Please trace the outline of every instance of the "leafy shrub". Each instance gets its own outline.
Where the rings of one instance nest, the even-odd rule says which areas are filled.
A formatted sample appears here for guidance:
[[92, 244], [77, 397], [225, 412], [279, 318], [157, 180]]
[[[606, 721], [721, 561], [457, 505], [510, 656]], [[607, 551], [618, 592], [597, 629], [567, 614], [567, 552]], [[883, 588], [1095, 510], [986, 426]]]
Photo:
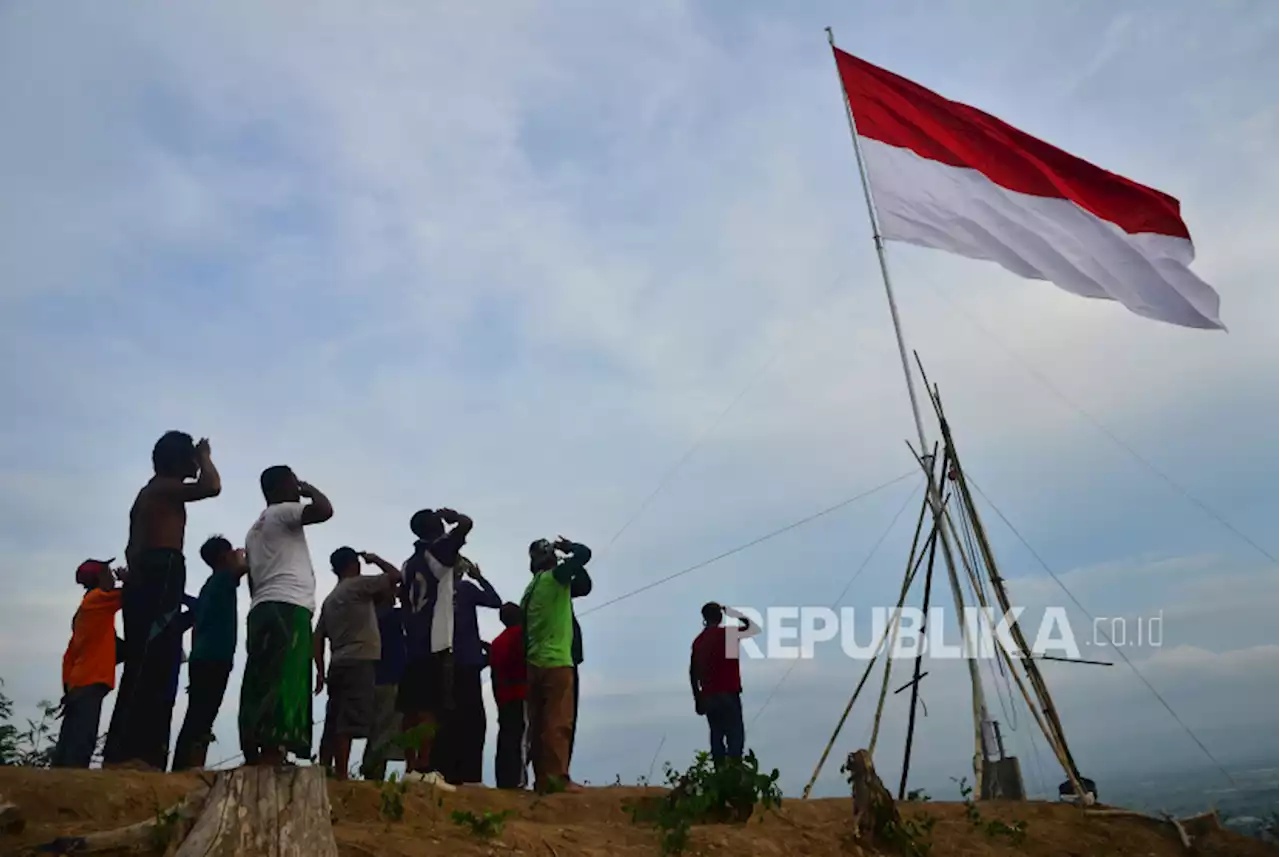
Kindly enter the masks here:
[[[59, 706], [43, 699], [38, 706], [40, 716], [37, 720], [27, 719], [25, 729], [11, 723], [14, 703], [4, 693], [0, 691], [0, 766], [21, 766], [46, 768], [51, 766], [56, 737], [54, 731]], [[0, 686], [4, 685], [0, 678]]]
[[742, 760], [726, 760], [718, 765], [712, 762], [708, 752], [699, 752], [688, 770], [680, 774], [669, 762], [664, 767], [666, 780], [672, 791], [662, 798], [647, 798], [628, 808], [634, 822], [654, 823], [661, 831], [660, 847], [664, 855], [681, 854], [687, 846], [692, 824], [747, 822], [758, 804], [767, 810], [774, 810], [781, 806], [782, 796], [777, 783], [780, 774], [776, 768], [769, 774], [761, 774], [755, 753], [750, 751]]
[[1011, 823], [1007, 823], [996, 819], [984, 819], [981, 814], [972, 796], [973, 788], [967, 784], [967, 777], [963, 777], [958, 780], [961, 795], [965, 805], [966, 818], [974, 827], [983, 831], [989, 838], [1006, 837], [1014, 844], [1018, 845], [1024, 842], [1026, 837], [1027, 822], [1023, 820], [1016, 820]]
[[482, 838], [492, 838], [501, 834], [506, 819], [514, 813], [510, 810], [505, 810], [500, 812], [486, 811], [479, 817], [470, 811], [459, 811], [451, 812], [451, 817], [454, 823], [469, 828], [472, 834]]

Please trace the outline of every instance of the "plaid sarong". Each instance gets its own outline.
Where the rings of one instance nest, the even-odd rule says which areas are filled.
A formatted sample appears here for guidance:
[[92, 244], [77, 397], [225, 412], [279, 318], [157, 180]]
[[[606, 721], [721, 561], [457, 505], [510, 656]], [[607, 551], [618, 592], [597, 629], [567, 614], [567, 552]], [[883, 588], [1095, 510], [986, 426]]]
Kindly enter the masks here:
[[239, 717], [240, 736], [246, 759], [252, 759], [260, 750], [278, 748], [290, 751], [300, 757], [310, 757], [312, 736], [312, 631], [310, 611], [300, 606], [277, 602], [263, 602], [250, 609], [247, 621], [247, 658], [242, 684]]

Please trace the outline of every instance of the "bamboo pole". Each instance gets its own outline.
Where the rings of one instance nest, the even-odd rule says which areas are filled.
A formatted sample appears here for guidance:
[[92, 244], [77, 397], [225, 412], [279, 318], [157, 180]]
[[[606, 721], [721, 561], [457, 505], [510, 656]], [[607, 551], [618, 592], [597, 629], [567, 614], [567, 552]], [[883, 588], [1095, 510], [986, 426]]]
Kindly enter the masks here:
[[[811, 776], [802, 793], [802, 799], [807, 799], [829, 756], [833, 746], [848, 717], [853, 706], [869, 676], [883, 647], [888, 631], [887, 627], [882, 633], [873, 650], [873, 654], [843, 711], [830, 739], [825, 747]], [[908, 561], [899, 598], [895, 612], [895, 623], [898, 618], [918, 566], [915, 556], [910, 556]], [[931, 532], [931, 539], [936, 529], [936, 520]]]
[[[913, 669], [909, 713], [903, 763], [898, 794], [898, 800], [904, 800], [908, 778], [914, 734], [917, 704], [919, 699], [919, 687], [921, 679], [921, 668], [924, 651], [922, 646], [917, 652]], [[937, 543], [936, 537], [929, 546], [929, 558], [926, 572], [923, 599], [923, 631], [928, 628], [928, 615]], [[944, 454], [944, 473], [946, 458]]]
[[[885, 702], [892, 664], [892, 658], [886, 657], [884, 673], [870, 740], [867, 749], [868, 753], [874, 758], [875, 749], [877, 744], [881, 721], [881, 717]], [[922, 504], [909, 555], [909, 564], [914, 562], [925, 515], [930, 505], [926, 502]], [[891, 652], [896, 645], [900, 622], [894, 624], [889, 646]], [[930, 541], [935, 538], [936, 528], [931, 528]], [[934, 447], [935, 457], [937, 452], [937, 443]]]
[[[918, 438], [921, 454], [929, 448], [907, 353], [905, 338], [890, 275], [881, 228], [870, 181], [860, 145], [856, 122], [844, 85], [840, 80], [841, 91], [859, 175], [862, 185], [876, 251]], [[975, 753], [973, 762], [976, 790], [980, 791], [983, 774], [983, 761], [987, 756], [982, 725], [988, 720], [983, 686], [975, 663], [969, 659], [975, 742]], [[958, 581], [948, 533], [944, 524], [939, 522], [940, 538], [958, 614], [963, 615], [963, 598]], [[943, 511], [942, 492], [930, 473], [927, 488], [927, 494], [936, 518], [940, 519]], [[839, 71], [833, 31], [829, 26], [826, 31], [839, 78]], [[966, 628], [964, 635], [966, 641], [969, 635]]]

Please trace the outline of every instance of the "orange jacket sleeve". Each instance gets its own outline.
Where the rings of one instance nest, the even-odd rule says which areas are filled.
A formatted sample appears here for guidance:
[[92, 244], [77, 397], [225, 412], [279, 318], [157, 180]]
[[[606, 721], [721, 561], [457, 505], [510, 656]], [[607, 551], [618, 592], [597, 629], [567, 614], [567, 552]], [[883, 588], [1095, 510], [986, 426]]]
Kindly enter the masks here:
[[67, 645], [62, 661], [62, 682], [64, 694], [67, 691], [70, 679], [72, 668], [74, 664], [76, 655], [75, 650], [76, 638], [74, 632], [74, 627], [75, 621], [73, 618], [73, 631], [72, 636]]

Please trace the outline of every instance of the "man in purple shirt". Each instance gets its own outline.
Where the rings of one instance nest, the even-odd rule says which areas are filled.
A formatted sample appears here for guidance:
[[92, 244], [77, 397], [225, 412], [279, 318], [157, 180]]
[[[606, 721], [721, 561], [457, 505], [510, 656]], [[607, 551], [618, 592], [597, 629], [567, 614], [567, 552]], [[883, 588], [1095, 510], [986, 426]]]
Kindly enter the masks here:
[[453, 655], [454, 665], [454, 710], [442, 729], [443, 735], [435, 742], [433, 762], [449, 784], [480, 784], [482, 780], [484, 746], [487, 728], [486, 713], [483, 701], [481, 674], [486, 665], [486, 656], [478, 627], [477, 608], [484, 607], [497, 610], [502, 606], [502, 599], [477, 565], [461, 556], [455, 567]]

